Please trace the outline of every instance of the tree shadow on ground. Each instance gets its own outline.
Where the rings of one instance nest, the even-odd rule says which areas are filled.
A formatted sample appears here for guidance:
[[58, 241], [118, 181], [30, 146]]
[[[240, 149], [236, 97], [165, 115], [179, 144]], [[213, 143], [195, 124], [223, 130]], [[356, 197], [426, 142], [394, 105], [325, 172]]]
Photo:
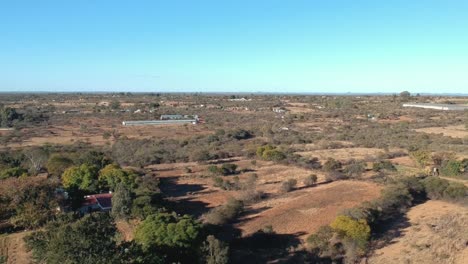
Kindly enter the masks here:
[[177, 183], [179, 177], [172, 177], [168, 178], [161, 178], [160, 188], [162, 193], [166, 196], [169, 197], [180, 197], [188, 195], [194, 193], [202, 191], [206, 189], [207, 188], [200, 184], [181, 184]]
[[167, 206], [171, 209], [180, 214], [188, 214], [197, 217], [199, 217], [210, 210], [209, 204], [201, 201], [195, 201], [190, 195], [201, 192], [206, 191], [206, 187], [200, 184], [177, 184], [178, 177], [172, 177], [170, 178], [165, 178], [161, 179], [160, 189], [162, 193], [166, 198]]
[[244, 264], [251, 263], [261, 263], [274, 262], [278, 263], [278, 261], [283, 259], [286, 260], [294, 256], [291, 249], [296, 248], [301, 242], [298, 237], [304, 234], [301, 233], [293, 234], [285, 234], [267, 233], [260, 231], [249, 236], [235, 239], [231, 243], [231, 263], [240, 263]]

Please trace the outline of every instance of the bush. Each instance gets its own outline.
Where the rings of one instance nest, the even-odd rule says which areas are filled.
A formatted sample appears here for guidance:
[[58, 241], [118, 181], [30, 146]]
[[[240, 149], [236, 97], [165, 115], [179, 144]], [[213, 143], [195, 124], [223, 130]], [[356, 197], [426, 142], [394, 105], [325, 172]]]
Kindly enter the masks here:
[[203, 244], [202, 249], [203, 254], [204, 252], [204, 263], [209, 264], [227, 264], [229, 260], [229, 247], [224, 243], [215, 238], [213, 235], [209, 235], [206, 240]]
[[317, 175], [313, 174], [308, 176], [304, 179], [303, 184], [308, 187], [313, 186], [317, 183]]
[[290, 179], [282, 183], [281, 188], [280, 186], [280, 191], [284, 193], [292, 191], [296, 186], [297, 184], [297, 180], [295, 179]]
[[384, 170], [392, 171], [396, 171], [396, 169], [394, 165], [389, 161], [385, 160], [381, 160], [383, 161], [375, 162], [374, 162], [372, 166], [372, 170], [378, 172]]
[[230, 198], [225, 205], [214, 208], [207, 213], [204, 217], [206, 222], [210, 224], [218, 225], [222, 225], [232, 220], [236, 217], [242, 212], [244, 208], [244, 204], [242, 201]]
[[235, 164], [227, 163], [222, 165], [220, 170], [221, 174], [225, 176], [235, 174], [238, 172], [236, 170], [238, 166]]
[[422, 150], [418, 150], [416, 151], [410, 152], [410, 156], [422, 167], [423, 167], [427, 166], [432, 159], [431, 153], [428, 151]]
[[308, 245], [314, 253], [319, 255], [329, 251], [330, 245], [330, 241], [332, 238], [334, 234], [334, 230], [329, 226], [321, 226], [317, 231], [317, 232], [307, 237], [307, 243]]
[[344, 172], [345, 173], [347, 177], [355, 178], [359, 178], [365, 170], [365, 165], [363, 162], [353, 161], [350, 164], [345, 167]]
[[443, 194], [444, 198], [446, 198], [452, 200], [457, 200], [464, 199], [467, 195], [468, 188], [464, 185], [465, 184], [455, 182], [451, 182], [448, 187], [444, 190]]
[[256, 152], [258, 157], [259, 157], [265, 160], [272, 161], [280, 161], [286, 159], [286, 154], [279, 150], [277, 148], [270, 145], [268, 145], [264, 146], [258, 147]]
[[337, 161], [336, 160], [332, 158], [328, 158], [326, 162], [324, 164], [323, 168], [324, 170], [329, 172], [334, 171], [336, 171], [342, 168], [342, 166], [341, 162]]
[[0, 180], [2, 179], [6, 179], [12, 177], [19, 177], [27, 173], [27, 170], [20, 167], [13, 167], [15, 168], [10, 168], [2, 170], [0, 173]]
[[461, 161], [460, 161], [452, 159], [450, 160], [444, 160], [441, 165], [440, 171], [442, 175], [449, 176], [457, 176], [461, 174], [464, 169]]
[[370, 237], [370, 231], [371, 231], [370, 227], [365, 220], [361, 219], [362, 220], [355, 220], [347, 216], [341, 215], [336, 218], [330, 225], [333, 230], [338, 233], [339, 236], [343, 238], [347, 238], [352, 240], [357, 243], [358, 247], [362, 250], [364, 250]]
[[428, 177], [422, 181], [425, 189], [425, 191], [430, 198], [435, 199], [439, 199], [443, 197], [445, 189], [449, 186], [449, 182], [446, 180], [436, 177]]

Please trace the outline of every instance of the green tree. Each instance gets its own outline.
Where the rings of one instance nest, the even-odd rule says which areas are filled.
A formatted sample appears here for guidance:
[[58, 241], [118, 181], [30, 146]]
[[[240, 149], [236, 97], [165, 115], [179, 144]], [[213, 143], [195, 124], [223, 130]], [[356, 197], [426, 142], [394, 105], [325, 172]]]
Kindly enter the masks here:
[[457, 176], [461, 174], [464, 169], [463, 166], [462, 162], [457, 160], [451, 159], [450, 160], [446, 160], [442, 162], [441, 168], [440, 170], [443, 175], [448, 176]]
[[122, 169], [119, 165], [113, 164], [109, 164], [99, 171], [99, 183], [102, 188], [109, 188], [114, 191], [118, 184], [124, 184], [130, 190], [136, 187], [136, 180], [137, 176], [134, 172]]
[[339, 215], [330, 225], [340, 237], [344, 238], [348, 238], [356, 242], [360, 249], [364, 249], [370, 237], [370, 231], [371, 231], [370, 227], [364, 219], [356, 220], [344, 215]]
[[85, 164], [78, 166], [74, 166], [66, 169], [62, 175], [62, 183], [65, 188], [70, 189], [77, 189], [90, 192], [96, 192], [98, 188], [98, 167], [92, 166]]
[[135, 234], [135, 241], [143, 246], [143, 248], [147, 249], [153, 246], [165, 247], [190, 248], [194, 246], [194, 242], [196, 242], [199, 237], [201, 229], [201, 224], [188, 215], [178, 216], [174, 213], [171, 214], [167, 213], [157, 213], [147, 217], [137, 228]]
[[117, 219], [127, 219], [130, 215], [132, 203], [132, 199], [130, 190], [128, 189], [126, 185], [125, 185], [121, 183], [116, 186], [116, 187], [112, 197], [112, 209], [111, 213], [114, 218]]
[[70, 220], [57, 222], [48, 226], [45, 231], [39, 231], [26, 238], [27, 245], [33, 251], [33, 255], [36, 261], [40, 263], [48, 263], [93, 264], [116, 263], [117, 245], [115, 240], [116, 228], [111, 218], [105, 213], [90, 214], [75, 222], [70, 222]]
[[0, 108], [0, 127], [12, 127], [15, 123], [15, 122], [23, 120], [23, 115], [18, 113], [15, 108], [6, 107], [6, 108], [2, 106]]

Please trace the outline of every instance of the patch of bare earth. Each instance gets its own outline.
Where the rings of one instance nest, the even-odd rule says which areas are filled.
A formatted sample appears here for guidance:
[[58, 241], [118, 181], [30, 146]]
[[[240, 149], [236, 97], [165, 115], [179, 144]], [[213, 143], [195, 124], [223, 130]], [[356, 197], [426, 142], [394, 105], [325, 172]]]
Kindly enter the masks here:
[[464, 206], [441, 201], [436, 201], [430, 200], [423, 204], [413, 207], [407, 214], [409, 225], [401, 231], [402, 235], [392, 240], [389, 245], [375, 251], [373, 255], [369, 258], [368, 263], [374, 264], [401, 263], [423, 263], [427, 264], [450, 263], [459, 264], [468, 263], [468, 208]]
[[30, 234], [30, 232], [19, 232], [21, 233], [16, 233], [5, 236], [0, 237], [0, 255], [7, 257], [7, 264], [23, 264], [32, 263], [31, 258], [31, 252], [27, 251], [25, 242], [23, 240], [26, 235]]
[[242, 219], [238, 226], [243, 232], [243, 236], [251, 234], [259, 230], [268, 225], [271, 225], [276, 233], [283, 234], [299, 234], [303, 240], [310, 234], [316, 231], [320, 226], [329, 224], [337, 215], [341, 211], [346, 208], [350, 208], [363, 202], [377, 198], [380, 193], [380, 187], [374, 183], [357, 181], [339, 181], [327, 184], [323, 184], [315, 187], [304, 188], [270, 199], [261, 202], [248, 208], [255, 213], [249, 215]]
[[415, 129], [415, 131], [424, 133], [435, 134], [442, 134], [445, 136], [447, 136], [455, 138], [461, 138], [463, 139], [468, 137], [468, 131], [465, 127], [464, 125], [456, 125], [458, 126], [437, 127], [431, 127], [425, 128]]

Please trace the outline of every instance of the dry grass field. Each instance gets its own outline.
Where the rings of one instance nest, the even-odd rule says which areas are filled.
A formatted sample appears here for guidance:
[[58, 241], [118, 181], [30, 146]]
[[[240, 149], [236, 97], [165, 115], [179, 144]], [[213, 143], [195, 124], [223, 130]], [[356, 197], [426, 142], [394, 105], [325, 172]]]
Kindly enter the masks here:
[[[123, 137], [138, 139], [151, 138], [159, 139], [178, 138], [176, 139], [187, 138], [196, 135], [201, 135], [211, 133], [202, 125], [182, 125], [178, 124], [172, 125], [165, 125], [127, 126], [123, 126], [120, 119], [90, 118], [70, 118], [67, 124], [61, 125], [54, 125], [48, 126], [38, 131], [34, 129], [30, 128], [22, 130], [24, 134], [31, 134], [31, 136], [19, 143], [11, 143], [6, 146], [13, 148], [18, 148], [32, 146], [41, 146], [45, 144], [73, 144], [74, 142], [81, 141], [95, 145], [100, 145], [111, 144], [115, 140], [111, 137], [106, 140], [103, 136], [106, 132]], [[7, 133], [11, 131], [3, 131], [3, 133]]]
[[323, 161], [331, 158], [342, 161], [346, 161], [352, 159], [367, 159], [378, 156], [379, 154], [384, 153], [384, 149], [372, 148], [364, 148], [360, 147], [358, 148], [349, 148], [331, 149], [308, 151], [298, 152], [296, 153], [300, 155], [306, 157], [316, 157]]
[[243, 231], [243, 235], [249, 235], [269, 225], [271, 225], [276, 233], [283, 234], [299, 234], [303, 240], [321, 226], [329, 224], [336, 217], [338, 213], [344, 209], [352, 207], [364, 202], [378, 197], [380, 192], [380, 187], [376, 184], [354, 181], [341, 181], [302, 189], [281, 195], [272, 199], [266, 200], [254, 205], [249, 209], [257, 213], [250, 214], [240, 221], [238, 227]]
[[[299, 234], [302, 239], [322, 225], [329, 224], [341, 210], [355, 206], [361, 203], [378, 197], [381, 187], [373, 183], [356, 181], [343, 181], [328, 183], [324, 183], [324, 176], [321, 172], [297, 168], [292, 166], [280, 165], [264, 161], [257, 161], [257, 165], [252, 165], [248, 159], [233, 159], [240, 169], [249, 169], [249, 172], [237, 175], [242, 182], [249, 174], [254, 173], [258, 176], [257, 189], [267, 194], [269, 198], [248, 207], [246, 216], [235, 226], [242, 230], [244, 236], [251, 234], [268, 225], [272, 225], [273, 229], [280, 234]], [[200, 165], [196, 163], [157, 164], [149, 168], [162, 179], [162, 190], [168, 195], [170, 200], [178, 203], [189, 213], [200, 216], [211, 208], [222, 205], [231, 197], [239, 198], [243, 191], [227, 191], [213, 186], [213, 181], [206, 170], [208, 165]], [[284, 194], [280, 192], [280, 184], [287, 179], [296, 179], [298, 183], [295, 191]], [[302, 182], [306, 177], [315, 172], [318, 176], [318, 185], [314, 187], [305, 187]], [[193, 171], [189, 173], [185, 172], [185, 168], [189, 168]], [[232, 179], [232, 176], [226, 176], [225, 179]]]
[[407, 226], [401, 230], [401, 235], [390, 242], [390, 244], [374, 252], [373, 256], [369, 258], [368, 263], [382, 264], [401, 263], [421, 263], [432, 264], [447, 263], [461, 264], [468, 263], [468, 208], [463, 206], [441, 201], [427, 201], [426, 203], [413, 207], [407, 214], [408, 221]]
[[432, 127], [417, 129], [415, 129], [415, 131], [424, 133], [433, 134], [442, 134], [445, 136], [447, 136], [455, 138], [461, 138], [463, 139], [468, 138], [468, 130], [462, 125], [457, 125], [457, 126], [437, 127]]

